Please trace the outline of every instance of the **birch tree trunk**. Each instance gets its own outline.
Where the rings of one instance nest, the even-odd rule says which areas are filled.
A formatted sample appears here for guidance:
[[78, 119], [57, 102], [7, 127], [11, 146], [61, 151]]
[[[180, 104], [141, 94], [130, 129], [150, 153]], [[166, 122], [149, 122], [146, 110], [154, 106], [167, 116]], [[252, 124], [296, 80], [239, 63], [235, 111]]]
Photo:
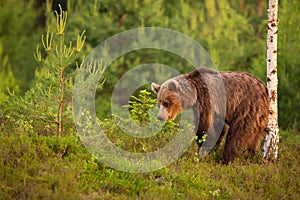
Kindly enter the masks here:
[[273, 159], [277, 158], [278, 154], [279, 133], [278, 122], [278, 116], [277, 93], [278, 82], [277, 75], [277, 46], [278, 24], [278, 0], [269, 0], [268, 19], [268, 26], [267, 49], [267, 86], [269, 98], [270, 107], [269, 108], [269, 118], [266, 136], [264, 145], [263, 150], [263, 158], [268, 159]]

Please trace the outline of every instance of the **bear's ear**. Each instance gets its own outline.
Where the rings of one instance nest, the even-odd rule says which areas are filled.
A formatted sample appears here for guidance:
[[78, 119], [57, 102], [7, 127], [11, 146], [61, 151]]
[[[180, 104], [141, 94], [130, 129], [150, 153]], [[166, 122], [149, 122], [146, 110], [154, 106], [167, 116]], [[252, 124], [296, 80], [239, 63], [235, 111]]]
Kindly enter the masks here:
[[180, 87], [179, 83], [175, 80], [170, 80], [172, 81], [169, 81], [167, 85], [169, 90], [176, 91], [178, 91]]
[[152, 91], [156, 93], [156, 95], [159, 91], [161, 86], [155, 83], [151, 83], [151, 87]]

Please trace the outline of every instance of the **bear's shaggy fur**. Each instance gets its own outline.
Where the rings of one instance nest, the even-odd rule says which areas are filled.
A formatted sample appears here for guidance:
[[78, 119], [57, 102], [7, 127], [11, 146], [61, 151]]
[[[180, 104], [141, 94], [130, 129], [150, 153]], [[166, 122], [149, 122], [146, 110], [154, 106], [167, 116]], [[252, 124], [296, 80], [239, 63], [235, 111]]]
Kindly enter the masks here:
[[[262, 81], [250, 74], [243, 72], [217, 72], [213, 70], [205, 68], [201, 68], [193, 71], [188, 74], [175, 77], [168, 80], [160, 86], [154, 83], [151, 84], [152, 89], [157, 95], [157, 100], [159, 107], [158, 119], [162, 121], [173, 119], [180, 113], [182, 109], [193, 109], [194, 117], [196, 123], [196, 134], [200, 139], [208, 131], [208, 137], [217, 137], [217, 144], [219, 144], [222, 138], [227, 132], [224, 150], [223, 151], [223, 162], [226, 163], [233, 161], [238, 155], [241, 150], [247, 150], [255, 154], [265, 134], [265, 130], [267, 126], [269, 107], [267, 90], [265, 85]], [[212, 132], [207, 130], [212, 127]], [[221, 137], [217, 132], [221, 132], [222, 129]], [[199, 146], [203, 145], [200, 141]]]

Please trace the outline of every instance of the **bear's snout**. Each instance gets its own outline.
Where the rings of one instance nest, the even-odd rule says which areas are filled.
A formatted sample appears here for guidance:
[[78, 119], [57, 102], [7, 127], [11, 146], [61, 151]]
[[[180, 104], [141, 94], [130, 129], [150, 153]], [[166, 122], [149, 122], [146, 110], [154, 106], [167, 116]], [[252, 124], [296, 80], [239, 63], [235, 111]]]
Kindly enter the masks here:
[[164, 121], [166, 120], [161, 116], [158, 116], [157, 119], [163, 122]]
[[158, 114], [157, 119], [161, 121], [165, 121], [169, 119], [167, 119], [167, 114], [164, 108], [162, 107], [164, 106], [161, 106]]

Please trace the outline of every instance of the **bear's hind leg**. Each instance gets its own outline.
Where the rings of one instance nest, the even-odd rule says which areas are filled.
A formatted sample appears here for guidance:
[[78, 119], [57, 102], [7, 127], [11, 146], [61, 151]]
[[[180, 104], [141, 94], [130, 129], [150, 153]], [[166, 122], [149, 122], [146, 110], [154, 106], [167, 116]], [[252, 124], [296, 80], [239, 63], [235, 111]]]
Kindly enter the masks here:
[[245, 153], [245, 151], [255, 154], [263, 138], [264, 134], [265, 125], [258, 121], [254, 120], [254, 118], [245, 118], [237, 121], [231, 124], [226, 138], [225, 146], [223, 152], [223, 163], [228, 164], [226, 163], [232, 162], [235, 158], [241, 154]]

